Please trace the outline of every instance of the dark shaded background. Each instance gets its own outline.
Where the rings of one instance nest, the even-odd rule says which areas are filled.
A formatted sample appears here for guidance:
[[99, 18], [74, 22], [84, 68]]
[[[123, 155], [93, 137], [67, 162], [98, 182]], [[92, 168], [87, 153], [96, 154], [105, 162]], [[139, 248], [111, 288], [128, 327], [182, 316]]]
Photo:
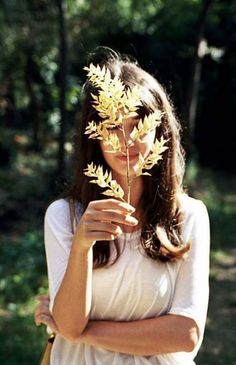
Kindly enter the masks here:
[[235, 161], [236, 151], [236, 97], [236, 2], [232, 0], [116, 0], [19, 0], [0, 0], [0, 227], [1, 231], [0, 252], [0, 343], [0, 362], [7, 365], [24, 364], [36, 364], [46, 336], [44, 329], [35, 329], [32, 318], [35, 294], [47, 292], [47, 284], [43, 242], [43, 218], [46, 207], [71, 177], [71, 166], [70, 162], [74, 127], [80, 118], [80, 94], [85, 74], [83, 68], [87, 62], [89, 53], [97, 46], [107, 46], [137, 59], [141, 66], [159, 79], [172, 99], [183, 128], [183, 144], [187, 153], [187, 170], [185, 180], [191, 194], [205, 202], [210, 214], [212, 231], [211, 278], [212, 291], [205, 342], [198, 358], [201, 365], [235, 365], [235, 292], [234, 288], [235, 277], [236, 165]]

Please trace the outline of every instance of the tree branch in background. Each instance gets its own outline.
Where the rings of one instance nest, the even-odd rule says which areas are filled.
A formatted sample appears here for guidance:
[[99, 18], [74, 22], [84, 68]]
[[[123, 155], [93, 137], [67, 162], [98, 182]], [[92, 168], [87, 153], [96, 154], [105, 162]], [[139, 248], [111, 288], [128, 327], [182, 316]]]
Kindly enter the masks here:
[[206, 51], [207, 44], [204, 38], [204, 34], [206, 26], [209, 13], [213, 4], [213, 0], [202, 0], [202, 8], [197, 21], [196, 26], [196, 46], [193, 58], [190, 76], [189, 80], [189, 84], [187, 96], [186, 109], [186, 117], [185, 117], [188, 127], [188, 141], [190, 152], [194, 149], [195, 126], [196, 118], [196, 114], [198, 102], [198, 96], [200, 83], [201, 79], [202, 61]]
[[60, 60], [59, 73], [59, 81], [60, 99], [59, 103], [60, 115], [60, 130], [58, 138], [58, 171], [62, 177], [65, 175], [65, 149], [66, 123], [66, 101], [67, 79], [67, 62], [68, 64], [67, 55], [67, 47], [66, 26], [65, 22], [66, 6], [66, 2], [63, 0], [57, 0], [56, 2], [58, 10], [59, 19], [59, 56]]

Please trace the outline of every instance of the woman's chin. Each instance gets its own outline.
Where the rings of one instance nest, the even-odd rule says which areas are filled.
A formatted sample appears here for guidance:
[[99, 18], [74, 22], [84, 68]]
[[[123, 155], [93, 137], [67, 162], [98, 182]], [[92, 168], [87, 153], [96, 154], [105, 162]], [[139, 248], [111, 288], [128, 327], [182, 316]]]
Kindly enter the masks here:
[[[112, 175], [115, 180], [119, 180], [119, 176], [120, 177], [126, 178], [124, 179], [127, 180], [127, 170], [125, 165], [123, 169], [120, 165], [120, 168], [116, 168], [112, 170]], [[135, 168], [136, 164], [132, 166], [130, 166], [129, 173], [130, 178], [133, 180], [138, 177], [137, 176], [135, 170]]]

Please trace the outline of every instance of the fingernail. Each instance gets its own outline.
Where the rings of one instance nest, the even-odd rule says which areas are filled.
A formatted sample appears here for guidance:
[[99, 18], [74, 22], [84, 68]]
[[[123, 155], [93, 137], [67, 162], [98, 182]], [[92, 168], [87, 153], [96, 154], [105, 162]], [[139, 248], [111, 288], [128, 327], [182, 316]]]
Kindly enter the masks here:
[[122, 229], [120, 227], [119, 230], [118, 235], [119, 233], [119, 235], [123, 233]]
[[128, 211], [133, 212], [135, 211], [135, 208], [129, 204], [127, 203], [125, 203], [125, 206]]
[[137, 225], [138, 224], [138, 220], [135, 218], [131, 216], [130, 216], [126, 218], [127, 222], [131, 223], [129, 224]]
[[129, 205], [129, 209], [132, 213], [133, 212], [136, 210], [134, 207], [130, 206]]

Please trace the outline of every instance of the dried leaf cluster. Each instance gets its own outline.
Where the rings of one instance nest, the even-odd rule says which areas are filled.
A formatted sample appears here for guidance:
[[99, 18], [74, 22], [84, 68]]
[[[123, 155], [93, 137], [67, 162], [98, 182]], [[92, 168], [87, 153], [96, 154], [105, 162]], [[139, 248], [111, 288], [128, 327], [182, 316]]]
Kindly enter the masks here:
[[147, 134], [151, 131], [153, 130], [161, 124], [161, 120], [163, 115], [164, 114], [159, 111], [155, 111], [155, 112], [150, 114], [147, 116], [145, 116], [143, 122], [140, 118], [140, 120], [137, 127], [134, 127], [133, 131], [131, 132], [131, 136], [130, 136], [133, 141], [140, 140], [141, 140], [142, 137]]
[[150, 153], [145, 160], [142, 155], [143, 154], [139, 154], [139, 158], [138, 162], [136, 167], [135, 165], [135, 170], [136, 176], [144, 175], [148, 175], [151, 176], [151, 174], [147, 172], [143, 172], [143, 170], [150, 170], [158, 161], [162, 159], [162, 153], [169, 147], [165, 146], [166, 141], [162, 136], [159, 141], [156, 139], [151, 149], [151, 153]]
[[99, 165], [99, 166], [96, 167], [93, 163], [87, 165], [89, 166], [84, 170], [85, 175], [89, 177], [93, 177], [97, 179], [93, 180], [90, 180], [90, 183], [94, 183], [99, 185], [100, 187], [105, 188], [109, 188], [102, 193], [103, 194], [109, 196], [115, 197], [120, 199], [123, 200], [124, 192], [120, 185], [114, 180], [112, 178], [112, 174], [107, 171], [103, 172], [103, 167]]
[[88, 138], [103, 140], [105, 145], [111, 145], [113, 150], [109, 152], [117, 152], [121, 151], [121, 146], [117, 134], [113, 132], [109, 132], [106, 126], [103, 125], [103, 123], [96, 124], [94, 121], [92, 121], [88, 123], [88, 125], [85, 130], [85, 134], [88, 134], [89, 136]]
[[141, 89], [137, 86], [130, 90], [131, 89], [126, 90], [124, 85], [121, 80], [117, 77], [112, 78], [111, 75], [110, 70], [105, 67], [95, 66], [91, 63], [89, 67], [84, 67], [88, 72], [87, 76], [90, 82], [94, 84], [99, 90], [99, 96], [91, 95], [94, 100], [94, 107], [98, 112], [99, 115], [102, 119], [102, 124], [108, 128], [122, 126], [123, 120], [132, 117], [136, 117], [137, 113], [136, 111], [141, 104]]
[[[121, 152], [121, 145], [118, 136], [112, 129], [116, 128], [120, 129], [125, 137], [124, 121], [130, 118], [138, 118], [137, 110], [142, 104], [142, 89], [137, 86], [128, 90], [118, 77], [111, 78], [110, 70], [105, 67], [95, 66], [91, 63], [90, 66], [85, 68], [89, 80], [94, 86], [98, 88], [98, 95], [91, 94], [94, 101], [93, 106], [97, 111], [101, 119], [99, 123], [92, 121], [88, 123], [85, 132], [89, 138], [103, 140], [104, 145], [109, 145], [113, 148], [108, 152]], [[118, 183], [112, 179], [111, 173], [103, 172], [102, 166], [96, 167], [92, 162], [85, 170], [85, 175], [92, 177], [96, 177], [96, 180], [91, 180], [90, 183], [95, 183], [104, 188], [109, 188], [102, 194], [115, 197], [123, 200], [124, 192]], [[147, 172], [143, 172], [143, 170], [150, 170], [158, 161], [162, 159], [162, 154], [168, 147], [165, 146], [166, 141], [162, 136], [159, 142], [156, 138], [150, 153], [145, 159], [140, 153], [138, 162], [134, 169], [137, 176], [144, 175], [151, 175]], [[134, 141], [141, 141], [143, 137], [156, 128], [161, 124], [163, 113], [158, 110], [144, 117], [144, 119], [139, 121], [130, 134], [130, 138]], [[130, 191], [129, 166], [127, 157], [127, 184]], [[128, 155], [128, 145], [126, 145], [126, 155]]]

